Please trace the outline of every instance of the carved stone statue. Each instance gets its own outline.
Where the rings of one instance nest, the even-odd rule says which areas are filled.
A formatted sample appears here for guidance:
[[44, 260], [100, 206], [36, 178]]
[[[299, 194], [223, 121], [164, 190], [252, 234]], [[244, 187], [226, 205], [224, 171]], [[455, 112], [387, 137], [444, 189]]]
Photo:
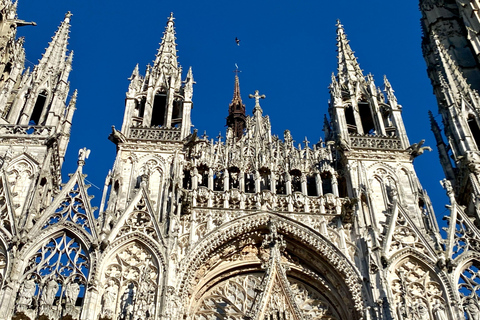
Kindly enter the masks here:
[[465, 308], [468, 315], [469, 320], [480, 320], [480, 311], [479, 307], [473, 298], [469, 298], [467, 301], [467, 303]]
[[75, 305], [78, 295], [80, 291], [80, 286], [77, 281], [72, 283], [69, 283], [66, 287], [65, 292], [66, 304]]
[[102, 297], [102, 315], [106, 317], [112, 317], [115, 313], [118, 290], [118, 289], [113, 280], [109, 280], [108, 285]]
[[54, 302], [57, 291], [58, 293], [59, 286], [56, 280], [52, 279], [50, 279], [45, 285], [43, 289], [42, 294], [40, 298], [40, 305], [45, 305], [52, 306]]
[[20, 289], [18, 298], [17, 302], [17, 306], [31, 306], [33, 297], [35, 293], [36, 289], [36, 284], [34, 279], [29, 279], [24, 281]]
[[445, 308], [445, 306], [438, 301], [433, 305], [432, 311], [434, 318], [434, 320], [446, 320], [448, 319], [446, 315]]
[[428, 308], [426, 304], [421, 300], [420, 300], [416, 303], [415, 308], [415, 312], [417, 316], [416, 318], [419, 320], [429, 320], [430, 318]]

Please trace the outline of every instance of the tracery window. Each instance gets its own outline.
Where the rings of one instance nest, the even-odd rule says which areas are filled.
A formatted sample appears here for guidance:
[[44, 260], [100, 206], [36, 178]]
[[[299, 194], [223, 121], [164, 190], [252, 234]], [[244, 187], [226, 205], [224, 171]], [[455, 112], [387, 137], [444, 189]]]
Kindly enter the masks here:
[[458, 289], [460, 293], [461, 301], [464, 308], [464, 312], [467, 319], [472, 320], [477, 320], [480, 316], [480, 299], [479, 295], [480, 291], [480, 262], [475, 260], [471, 261], [465, 266], [463, 271], [460, 275], [458, 282]]
[[139, 319], [153, 319], [155, 312], [156, 298], [159, 280], [159, 268], [156, 260], [152, 254], [143, 246], [135, 242], [126, 246], [117, 253], [112, 259], [113, 261], [106, 267], [103, 293], [101, 299], [101, 317], [106, 318], [122, 320]]
[[443, 295], [444, 291], [436, 274], [420, 263], [414, 260], [407, 258], [396, 267], [392, 273], [390, 285], [394, 298], [394, 309], [396, 313], [397, 319], [414, 319], [425, 320], [432, 319], [439, 320], [448, 319], [446, 313], [447, 308], [446, 301]]
[[69, 314], [74, 318], [78, 318], [85, 293], [90, 264], [85, 250], [75, 238], [64, 233], [46, 240], [38, 251], [29, 259], [17, 297], [16, 306], [16, 312], [25, 314], [32, 319], [43, 314], [51, 319], [58, 319]]

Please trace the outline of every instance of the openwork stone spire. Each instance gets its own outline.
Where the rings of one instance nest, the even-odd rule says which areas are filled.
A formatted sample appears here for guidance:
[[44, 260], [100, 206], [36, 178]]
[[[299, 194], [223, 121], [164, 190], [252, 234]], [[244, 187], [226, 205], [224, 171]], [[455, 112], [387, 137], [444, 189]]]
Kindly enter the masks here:
[[69, 36], [70, 28], [70, 22], [72, 14], [71, 12], [67, 12], [63, 21], [60, 25], [54, 36], [41, 60], [40, 59], [39, 67], [43, 65], [58, 66], [60, 67], [64, 65], [67, 57], [67, 48]]
[[241, 138], [246, 125], [246, 121], [245, 106], [242, 101], [240, 93], [240, 87], [239, 83], [238, 70], [236, 70], [234, 90], [233, 97], [231, 102], [229, 106], [229, 114], [227, 118], [227, 126], [233, 130], [233, 133], [236, 138], [239, 139]]
[[177, 54], [175, 38], [174, 21], [173, 12], [168, 19], [167, 23], [159, 50], [157, 54], [153, 69], [161, 69], [165, 72], [178, 69]]
[[338, 73], [338, 80], [341, 86], [348, 83], [353, 84], [357, 82], [364, 81], [364, 77], [353, 51], [352, 50], [347, 39], [343, 26], [338, 19], [337, 22], [337, 31]]

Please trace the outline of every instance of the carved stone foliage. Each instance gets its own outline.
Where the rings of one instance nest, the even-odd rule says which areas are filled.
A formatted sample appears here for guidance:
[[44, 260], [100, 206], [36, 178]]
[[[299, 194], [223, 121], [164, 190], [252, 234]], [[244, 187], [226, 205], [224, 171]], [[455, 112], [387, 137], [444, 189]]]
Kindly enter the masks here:
[[480, 295], [479, 297], [480, 289], [480, 262], [474, 259], [465, 265], [463, 271], [460, 275], [458, 282], [458, 289], [460, 293], [461, 301], [468, 319], [471, 320], [475, 320], [479, 319], [480, 315]]
[[62, 315], [70, 315], [77, 320], [85, 292], [90, 266], [89, 260], [83, 248], [76, 240], [65, 233], [59, 235], [46, 240], [37, 253], [29, 259], [17, 297], [16, 306], [16, 312], [24, 314], [32, 319], [43, 314], [51, 319], [57, 319]]
[[101, 317], [112, 319], [130, 320], [131, 319], [153, 319], [155, 312], [155, 307], [160, 273], [156, 259], [145, 247], [138, 243], [134, 242], [129, 244], [116, 253], [111, 262], [105, 270], [103, 293], [101, 299]]
[[404, 217], [400, 214], [397, 219], [394, 232], [392, 236], [392, 242], [390, 248], [392, 253], [393, 252], [400, 250], [404, 248], [415, 248], [421, 252], [429, 254], [424, 245], [421, 241], [419, 236], [413, 229], [406, 221]]
[[75, 184], [71, 191], [66, 194], [64, 199], [44, 226], [45, 229], [49, 226], [55, 225], [61, 222], [66, 222], [68, 221], [79, 226], [81, 228], [89, 233], [93, 232], [91, 231], [92, 227], [86, 212], [85, 201], [82, 196], [80, 192], [78, 184]]
[[431, 319], [440, 320], [447, 319], [446, 313], [447, 307], [443, 288], [436, 274], [420, 263], [412, 259], [407, 258], [402, 262], [392, 271], [390, 279], [390, 285], [394, 298], [394, 308], [398, 319], [426, 320]]
[[159, 240], [150, 214], [144, 211], [133, 211], [130, 215], [126, 220], [124, 226], [120, 230], [118, 236], [119, 237], [132, 232], [136, 231], [149, 236], [158, 241]]
[[[232, 319], [242, 320], [249, 314], [258, 295], [261, 284], [263, 275], [261, 272], [234, 276], [219, 283], [205, 293], [200, 299], [195, 309], [193, 319], [197, 320]], [[320, 319], [339, 319], [333, 308], [319, 292], [310, 286], [292, 278], [288, 278], [295, 301], [305, 319], [319, 320]], [[276, 310], [275, 313], [279, 313], [282, 320], [284, 316], [290, 315], [288, 308], [286, 309], [285, 297], [279, 287], [274, 286], [268, 303], [270, 308]]]

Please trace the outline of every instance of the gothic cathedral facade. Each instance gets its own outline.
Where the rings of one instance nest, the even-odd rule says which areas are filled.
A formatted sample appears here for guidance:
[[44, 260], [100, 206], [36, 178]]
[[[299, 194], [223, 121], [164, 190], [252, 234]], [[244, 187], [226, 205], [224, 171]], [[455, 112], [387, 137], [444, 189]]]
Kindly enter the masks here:
[[324, 140], [295, 146], [289, 129], [280, 137], [272, 135], [270, 121], [261, 108], [261, 92], [250, 95], [255, 104], [252, 116], [248, 116], [240, 92], [240, 78], [235, 75], [233, 97], [228, 110], [226, 138], [208, 140], [190, 131], [194, 81], [191, 67], [184, 78], [177, 57], [173, 14], [169, 17], [153, 66], [148, 66], [142, 76], [137, 65], [130, 78], [122, 127], [112, 129], [109, 139], [118, 147], [115, 162], [107, 177], [99, 209], [92, 207], [83, 169], [90, 150], [79, 150], [77, 170], [63, 183], [60, 175], [76, 105], [76, 91], [70, 96], [69, 77], [73, 55], [67, 48], [71, 14], [67, 13], [38, 64], [32, 70], [24, 68], [23, 38], [16, 38], [17, 27], [32, 24], [17, 18], [17, 1], [0, 0], [0, 319], [33, 320], [135, 320], [139, 319], [250, 320], [415, 320], [480, 319], [480, 95], [480, 33], [479, 0], [421, 0], [424, 54], [442, 119], [444, 132], [431, 114], [431, 123], [445, 175], [443, 183], [450, 200], [447, 231], [442, 238], [430, 200], [416, 176], [412, 160], [429, 148], [422, 142], [410, 144], [402, 117], [402, 109], [386, 76], [381, 90], [370, 75], [364, 75], [351, 48], [341, 22], [337, 23], [338, 70], [331, 78], [331, 99], [323, 126]]

